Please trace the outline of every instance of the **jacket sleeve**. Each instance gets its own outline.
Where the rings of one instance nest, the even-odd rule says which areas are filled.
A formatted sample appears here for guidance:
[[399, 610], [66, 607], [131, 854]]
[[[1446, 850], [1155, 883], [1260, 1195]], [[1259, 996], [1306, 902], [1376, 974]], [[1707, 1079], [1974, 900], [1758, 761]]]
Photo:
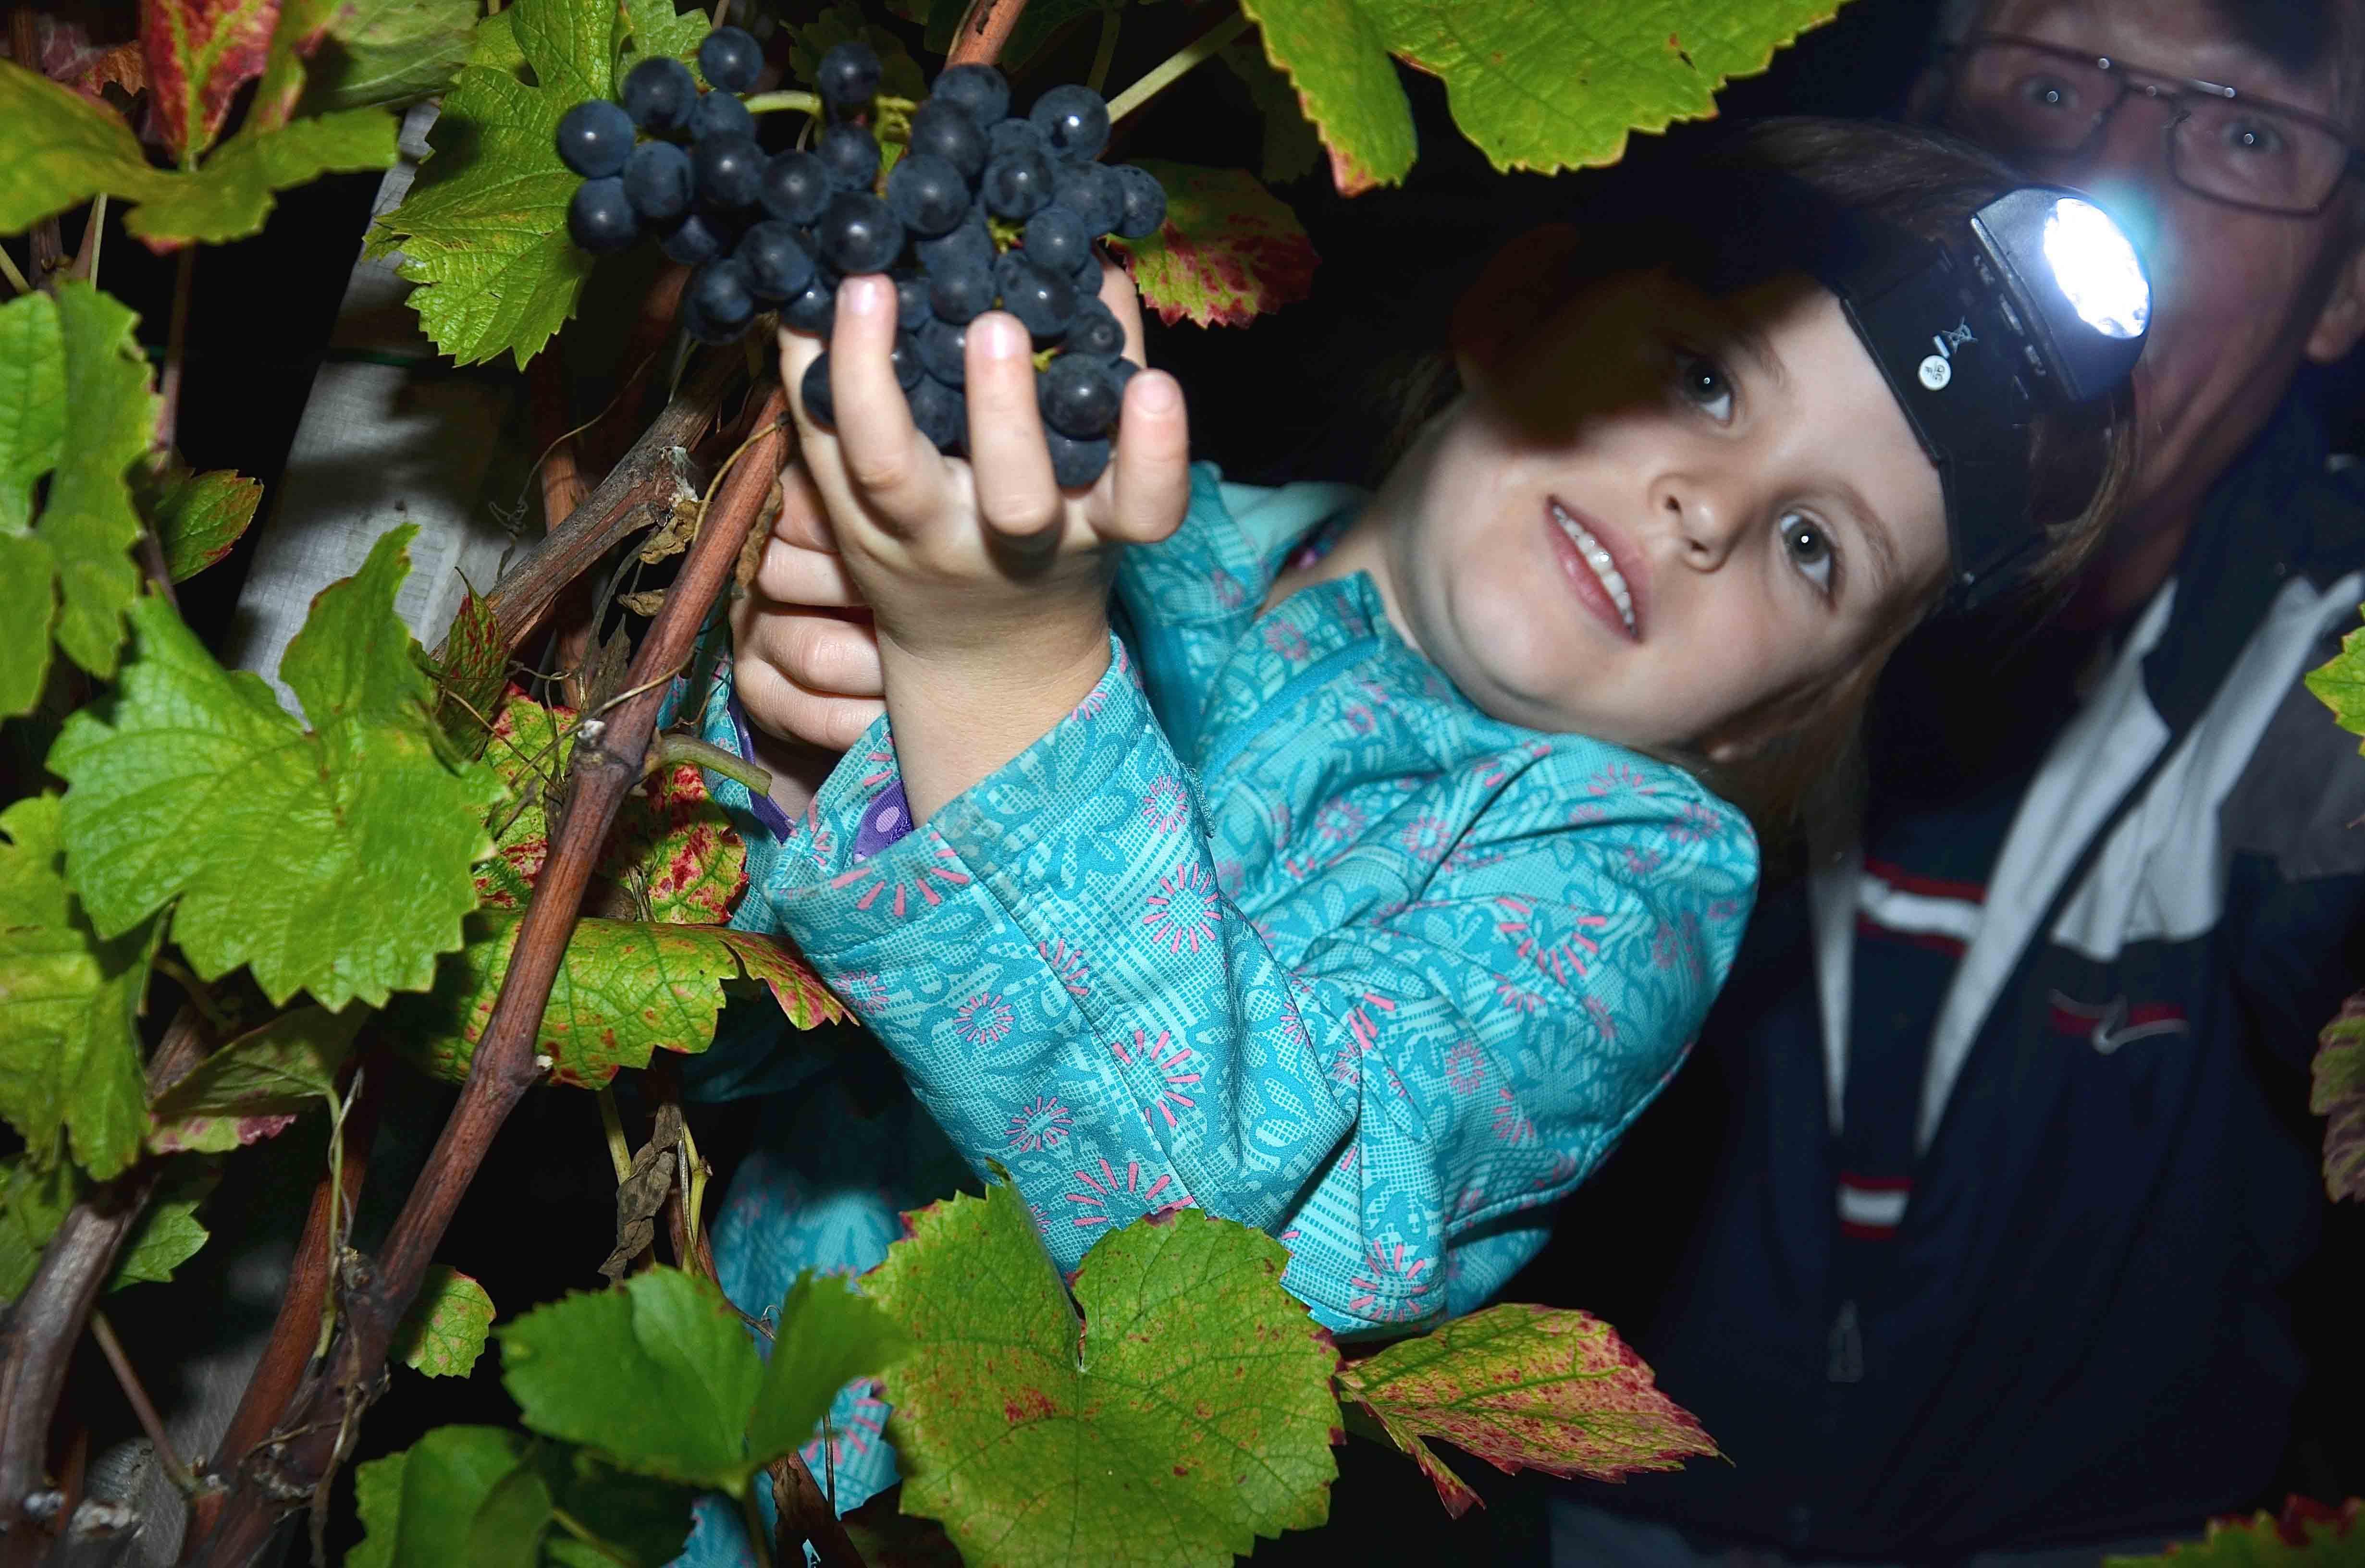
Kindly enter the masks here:
[[[896, 1056], [917, 1094], [975, 1167], [995, 1159], [1011, 1171], [1062, 1269], [1072, 1271], [1099, 1233], [1164, 1207], [1190, 1204], [1274, 1232], [1293, 1251], [1285, 1282], [1329, 1327], [1351, 1332], [1474, 1307], [1542, 1244], [1539, 1213], [1590, 1169], [1676, 1066], [1729, 962], [1749, 900], [1755, 861], [1739, 818], [1696, 790], [1611, 792], [1581, 832], [1568, 829], [1576, 765], [1541, 739], [1458, 781], [1503, 800], [1407, 900], [1342, 916], [1285, 967], [1264, 932], [1220, 891], [1204, 813], [1117, 642], [1110, 672], [1073, 715], [915, 831], [863, 861], [849, 849], [863, 812], [893, 778], [892, 747], [882, 720], [762, 867], [742, 917], [783, 928]], [[1700, 844], [1714, 834], [1737, 835], [1710, 854]]]

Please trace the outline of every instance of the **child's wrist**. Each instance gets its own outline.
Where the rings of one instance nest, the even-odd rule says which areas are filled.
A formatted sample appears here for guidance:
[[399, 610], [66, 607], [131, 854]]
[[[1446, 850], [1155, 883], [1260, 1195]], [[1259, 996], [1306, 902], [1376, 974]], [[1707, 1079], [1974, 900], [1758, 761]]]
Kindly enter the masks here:
[[1093, 638], [1058, 642], [1034, 639], [980, 653], [916, 655], [881, 640], [888, 715], [913, 822], [925, 823], [936, 810], [1026, 750], [1084, 701], [1110, 667], [1105, 620]]

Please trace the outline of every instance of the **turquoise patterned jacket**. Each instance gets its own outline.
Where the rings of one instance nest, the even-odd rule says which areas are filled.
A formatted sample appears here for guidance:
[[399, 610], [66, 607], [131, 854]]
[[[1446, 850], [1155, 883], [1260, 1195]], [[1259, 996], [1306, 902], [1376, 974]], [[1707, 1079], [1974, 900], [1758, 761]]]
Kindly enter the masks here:
[[[915, 1094], [973, 1170], [997, 1159], [1010, 1170], [1061, 1268], [1073, 1271], [1096, 1237], [1143, 1214], [1189, 1204], [1272, 1231], [1292, 1249], [1284, 1283], [1335, 1331], [1415, 1326], [1480, 1306], [1543, 1244], [1552, 1204], [1588, 1172], [1678, 1065], [1732, 960], [1754, 891], [1755, 842], [1741, 813], [1676, 767], [1597, 739], [1533, 732], [1486, 717], [1391, 629], [1368, 576], [1314, 584], [1261, 615], [1258, 608], [1295, 545], [1357, 506], [1360, 493], [1337, 486], [1238, 487], [1198, 465], [1188, 519], [1170, 541], [1129, 553], [1118, 576], [1111, 670], [1067, 720], [917, 830], [857, 858], [866, 810], [901, 797], [885, 720], [837, 767], [801, 822], [784, 834], [749, 824], [751, 888], [735, 924], [785, 931], [893, 1054]], [[725, 704], [711, 704], [710, 739], [736, 741]], [[717, 780], [727, 805], [750, 806], [744, 788]]]

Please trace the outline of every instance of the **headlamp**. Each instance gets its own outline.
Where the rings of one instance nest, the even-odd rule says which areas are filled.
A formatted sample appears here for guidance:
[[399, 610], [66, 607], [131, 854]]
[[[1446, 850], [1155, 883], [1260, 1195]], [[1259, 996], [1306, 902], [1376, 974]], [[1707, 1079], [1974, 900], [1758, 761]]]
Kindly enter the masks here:
[[2043, 533], [2028, 514], [2031, 427], [2044, 413], [2107, 396], [2124, 381], [2140, 355], [2150, 314], [2150, 290], [2139, 256], [2123, 230], [2093, 203], [2067, 189], [2032, 185], [2011, 191], [1975, 212], [1961, 234], [1944, 243], [1913, 240], [1819, 201], [1829, 225], [1809, 270], [1835, 293], [1939, 473], [1946, 504], [1957, 604], [1968, 609], [1992, 597], [2042, 548]]

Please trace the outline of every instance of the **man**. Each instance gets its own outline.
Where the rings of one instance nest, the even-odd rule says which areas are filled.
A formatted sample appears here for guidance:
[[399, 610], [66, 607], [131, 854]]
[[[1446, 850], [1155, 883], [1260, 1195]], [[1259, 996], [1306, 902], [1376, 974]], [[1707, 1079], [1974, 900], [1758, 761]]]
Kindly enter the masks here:
[[[2359, 178], [2365, 6], [2337, 0], [1992, 0], [1964, 10], [1916, 102], [2045, 179], [2086, 187], [2138, 233], [2156, 289], [2151, 340], [2136, 378], [2146, 449], [2129, 510], [2062, 616], [1992, 658], [1901, 656], [1870, 729], [1870, 798], [1856, 846], [1790, 888], [1770, 887], [1693, 1070], [1727, 1093], [1722, 1136], [1682, 1119], [1687, 1084], [1629, 1148], [1645, 1170], [1653, 1136], [1683, 1139], [1679, 1160], [1720, 1160], [1698, 1215], [1649, 1208], [1649, 1224], [1685, 1231], [1688, 1253], [1635, 1336], [1668, 1393], [1697, 1414], [1731, 1459], [1560, 1502], [1554, 1559], [1564, 1563], [1883, 1562], [2076, 1563], [2195, 1533], [2208, 1516], [2248, 1507], [2276, 1476], [2307, 1370], [2282, 1290], [2314, 1244], [2322, 1199], [2303, 1080], [2315, 1033], [2365, 970], [2365, 761], [2296, 680], [2329, 653], [2365, 594], [2365, 500], [2326, 474], [2325, 434], [2293, 379], [2345, 355], [2365, 330], [2365, 181]], [[1571, 1211], [1573, 1235], [1622, 1200], [1616, 1171]]]

